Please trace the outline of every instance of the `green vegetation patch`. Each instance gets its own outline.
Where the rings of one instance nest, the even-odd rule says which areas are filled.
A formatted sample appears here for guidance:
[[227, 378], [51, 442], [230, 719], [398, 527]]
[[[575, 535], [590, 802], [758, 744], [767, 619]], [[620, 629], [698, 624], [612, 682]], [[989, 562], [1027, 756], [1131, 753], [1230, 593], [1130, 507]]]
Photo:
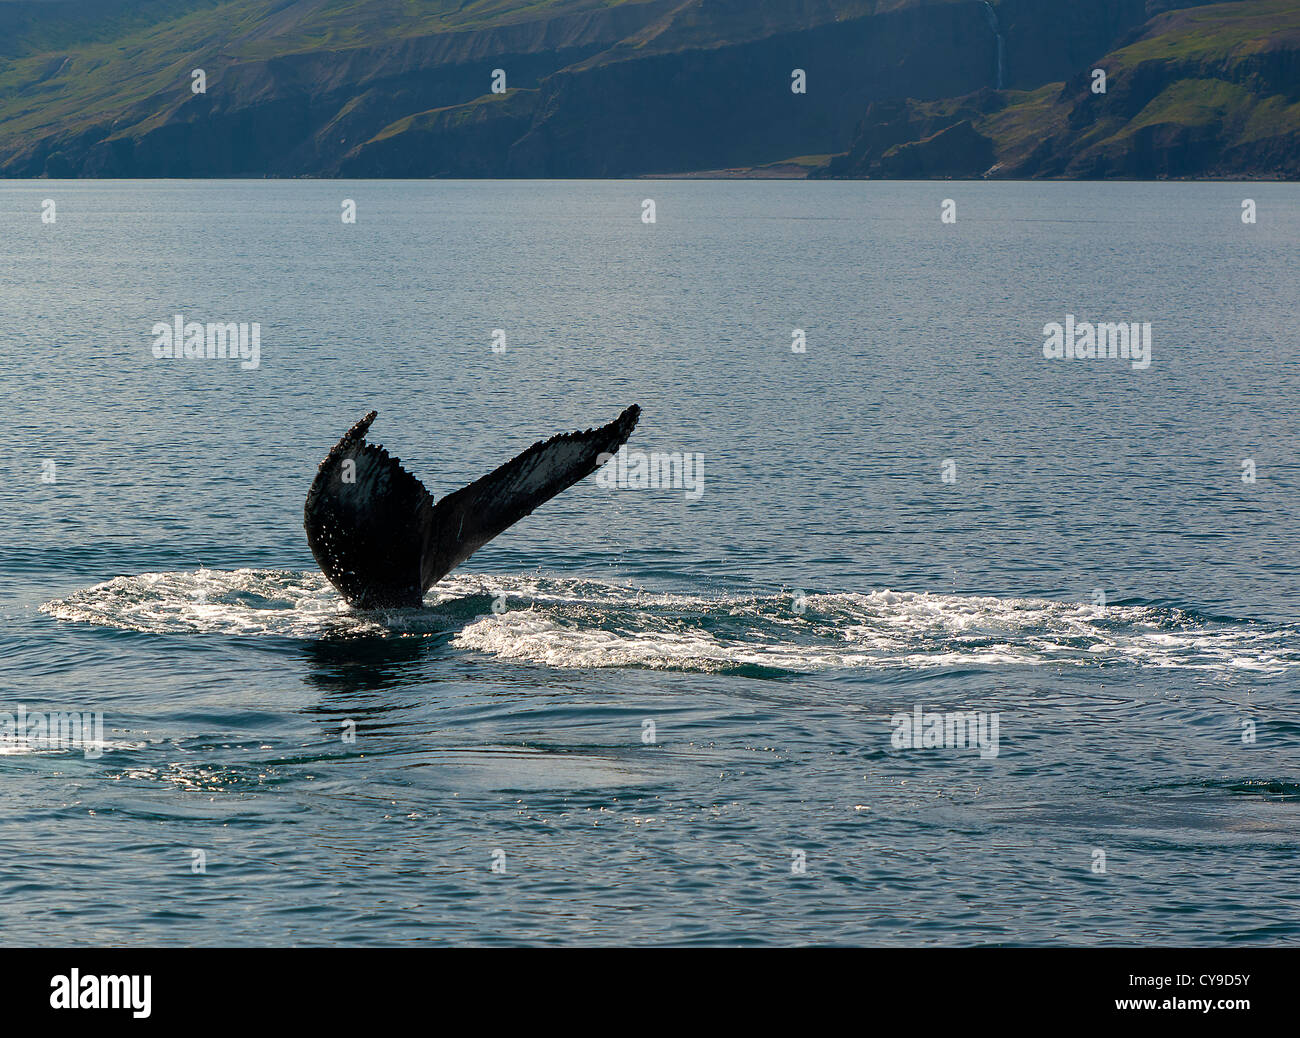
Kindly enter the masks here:
[[1170, 12], [1151, 21], [1147, 37], [1114, 53], [1114, 57], [1121, 65], [1130, 66], [1146, 61], [1203, 63], [1238, 57], [1268, 49], [1284, 36], [1300, 37], [1300, 5], [1293, 0], [1241, 0], [1234, 2]]

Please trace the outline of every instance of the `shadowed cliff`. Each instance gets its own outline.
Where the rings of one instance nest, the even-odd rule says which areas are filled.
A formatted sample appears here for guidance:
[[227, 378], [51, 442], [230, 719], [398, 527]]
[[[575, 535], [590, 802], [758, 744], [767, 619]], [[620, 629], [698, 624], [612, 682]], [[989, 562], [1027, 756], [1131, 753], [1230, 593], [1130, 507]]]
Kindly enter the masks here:
[[[12, 177], [295, 176], [418, 177], [607, 177], [726, 171], [862, 177], [1296, 175], [1296, 26], [1300, 0], [1243, 0], [1209, 7], [1155, 0], [719, 0], [502, 0], [345, 3], [340, 0], [51, 0], [39, 3], [0, 1], [0, 171]], [[1107, 69], [1107, 94], [1091, 93], [1091, 70]], [[800, 69], [807, 91], [791, 90]]]

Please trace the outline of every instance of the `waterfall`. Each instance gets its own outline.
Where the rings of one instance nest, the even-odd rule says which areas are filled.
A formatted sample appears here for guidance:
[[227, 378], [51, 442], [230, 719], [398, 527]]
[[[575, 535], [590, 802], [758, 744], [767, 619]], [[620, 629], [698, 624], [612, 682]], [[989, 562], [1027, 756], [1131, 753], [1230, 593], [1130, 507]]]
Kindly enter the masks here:
[[996, 89], [1002, 90], [1003, 86], [1003, 38], [1001, 34], [998, 19], [995, 11], [990, 2], [985, 0], [984, 5], [990, 27], [995, 36], [997, 49]]

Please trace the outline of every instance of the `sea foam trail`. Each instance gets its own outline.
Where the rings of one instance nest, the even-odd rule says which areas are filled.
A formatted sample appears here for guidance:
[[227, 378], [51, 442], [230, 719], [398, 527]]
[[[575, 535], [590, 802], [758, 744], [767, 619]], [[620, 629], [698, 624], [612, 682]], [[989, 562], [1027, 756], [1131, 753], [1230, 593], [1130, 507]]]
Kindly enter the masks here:
[[1143, 667], [1278, 672], [1300, 666], [1300, 627], [1255, 622], [1211, 620], [1183, 610], [1150, 606], [1099, 606], [1051, 600], [884, 591], [807, 594], [707, 596], [650, 592], [600, 582], [530, 576], [452, 574], [431, 591], [424, 609], [361, 613], [348, 608], [320, 574], [277, 570], [202, 570], [120, 577], [42, 605], [42, 611], [58, 619], [160, 634], [188, 633], [309, 639], [356, 636], [391, 637], [447, 632], [456, 647], [506, 659], [563, 668], [632, 667], [700, 671], [770, 670], [800, 672], [863, 668], [920, 668], [1015, 665], [1096, 666], [1125, 664]]

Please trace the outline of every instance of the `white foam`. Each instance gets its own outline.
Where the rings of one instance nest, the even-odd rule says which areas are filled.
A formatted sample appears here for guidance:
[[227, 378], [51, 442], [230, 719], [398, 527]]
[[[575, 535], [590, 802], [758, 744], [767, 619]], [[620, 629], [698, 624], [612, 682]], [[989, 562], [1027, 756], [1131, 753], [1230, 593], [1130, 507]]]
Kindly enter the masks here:
[[[392, 636], [454, 630], [453, 644], [467, 650], [559, 668], [633, 667], [709, 671], [754, 667], [799, 672], [841, 669], [1034, 665], [1094, 667], [1118, 663], [1157, 668], [1277, 672], [1300, 666], [1300, 629], [1292, 625], [1208, 621], [1174, 609], [1139, 606], [1098, 606], [1044, 599], [948, 595], [886, 590], [807, 595], [799, 614], [790, 595], [695, 595], [652, 592], [605, 583], [524, 575], [452, 574], [430, 592], [425, 609], [363, 614], [349, 609], [319, 573], [261, 570], [201, 571], [117, 578], [41, 607], [56, 618], [159, 633], [205, 633], [316, 638], [337, 635]], [[506, 612], [491, 612], [491, 600], [505, 594]]]
[[[55, 745], [47, 741], [35, 740], [0, 740], [0, 756], [19, 756], [76, 754], [87, 756], [87, 747], [80, 744], [70, 745]], [[146, 743], [106, 739], [99, 743], [93, 744], [90, 748], [96, 757], [108, 752], [142, 749]]]
[[150, 633], [209, 633], [233, 635], [278, 635], [303, 638], [318, 637], [335, 633], [387, 633], [391, 629], [376, 617], [351, 611], [322, 575], [289, 571], [240, 569], [233, 571], [200, 569], [193, 572], [161, 572], [119, 577], [42, 605], [41, 610], [57, 618]]

